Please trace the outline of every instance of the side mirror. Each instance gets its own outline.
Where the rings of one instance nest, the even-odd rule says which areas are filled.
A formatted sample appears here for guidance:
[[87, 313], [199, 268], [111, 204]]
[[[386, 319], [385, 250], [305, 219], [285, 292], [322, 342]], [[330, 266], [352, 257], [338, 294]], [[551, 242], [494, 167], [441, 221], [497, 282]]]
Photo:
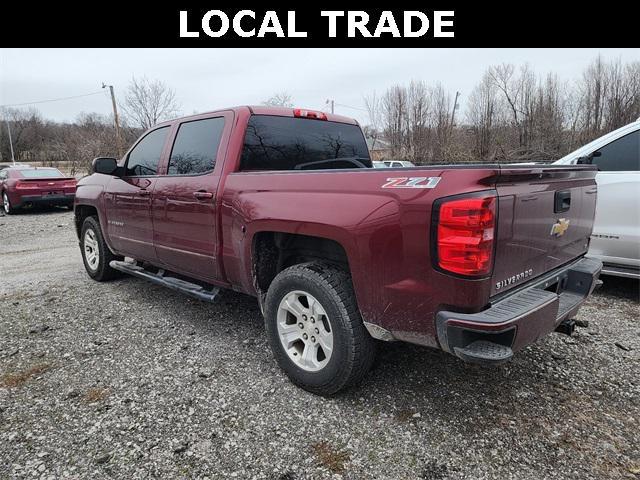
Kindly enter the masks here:
[[110, 157], [96, 157], [92, 162], [92, 172], [97, 173], [108, 175], [114, 175], [116, 171], [117, 167], [117, 159]]
[[590, 155], [579, 157], [576, 162], [576, 164], [593, 164], [593, 158], [596, 158], [601, 156], [602, 155], [600, 151], [595, 151], [590, 154]]

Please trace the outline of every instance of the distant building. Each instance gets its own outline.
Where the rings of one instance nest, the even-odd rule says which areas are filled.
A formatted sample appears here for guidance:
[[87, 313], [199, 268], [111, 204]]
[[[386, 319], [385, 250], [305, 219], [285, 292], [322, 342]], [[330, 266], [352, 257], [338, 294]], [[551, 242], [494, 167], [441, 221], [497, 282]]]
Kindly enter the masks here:
[[380, 138], [375, 138], [369, 137], [365, 139], [371, 155], [372, 160], [377, 161], [388, 159], [391, 157], [391, 148], [388, 142]]

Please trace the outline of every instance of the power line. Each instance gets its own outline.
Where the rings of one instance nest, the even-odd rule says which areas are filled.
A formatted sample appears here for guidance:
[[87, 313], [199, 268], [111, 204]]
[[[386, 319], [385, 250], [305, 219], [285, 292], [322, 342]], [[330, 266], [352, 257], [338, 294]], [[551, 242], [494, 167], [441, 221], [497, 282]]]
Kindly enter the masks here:
[[367, 111], [365, 108], [357, 107], [352, 106], [339, 103], [336, 102], [335, 105], [344, 107], [357, 110], [366, 111]]
[[10, 104], [0, 105], [0, 108], [16, 107], [46, 103], [53, 102], [61, 101], [79, 98], [91, 96], [100, 94], [104, 94], [104, 91], [99, 91], [80, 95], [44, 100], [32, 102], [28, 102], [17, 104]]

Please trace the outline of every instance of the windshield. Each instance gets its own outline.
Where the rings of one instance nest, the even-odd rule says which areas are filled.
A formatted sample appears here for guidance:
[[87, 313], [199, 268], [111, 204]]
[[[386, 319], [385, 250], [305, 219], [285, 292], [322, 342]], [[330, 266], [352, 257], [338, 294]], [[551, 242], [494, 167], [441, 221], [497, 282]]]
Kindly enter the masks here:
[[21, 169], [20, 174], [25, 178], [60, 178], [64, 176], [59, 170], [55, 169]]
[[358, 168], [354, 161], [324, 162], [333, 159], [354, 159], [371, 168], [370, 157], [362, 131], [357, 125], [311, 119], [262, 115], [253, 115], [248, 123], [241, 160], [241, 170], [294, 170], [301, 165], [307, 165], [318, 161], [317, 169], [338, 168]]

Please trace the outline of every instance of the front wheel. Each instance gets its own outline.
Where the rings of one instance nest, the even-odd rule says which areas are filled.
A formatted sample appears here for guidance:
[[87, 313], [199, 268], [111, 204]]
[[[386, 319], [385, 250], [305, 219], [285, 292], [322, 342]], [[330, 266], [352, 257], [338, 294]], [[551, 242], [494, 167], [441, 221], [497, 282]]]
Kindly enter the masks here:
[[112, 253], [104, 240], [98, 219], [92, 216], [86, 218], [83, 223], [80, 241], [81, 247], [81, 251], [85, 268], [89, 276], [96, 281], [105, 281], [118, 276], [118, 271], [110, 267], [109, 262], [121, 259]]
[[16, 209], [12, 206], [9, 198], [6, 192], [3, 192], [2, 201], [3, 199], [3, 208], [5, 213], [9, 215], [15, 213]]
[[314, 262], [289, 267], [276, 276], [269, 288], [266, 301], [265, 320], [267, 335], [272, 350], [279, 365], [296, 385], [315, 394], [329, 396], [360, 381], [370, 368], [374, 360], [376, 343], [366, 330], [357, 307], [350, 276], [335, 266], [319, 262]]

